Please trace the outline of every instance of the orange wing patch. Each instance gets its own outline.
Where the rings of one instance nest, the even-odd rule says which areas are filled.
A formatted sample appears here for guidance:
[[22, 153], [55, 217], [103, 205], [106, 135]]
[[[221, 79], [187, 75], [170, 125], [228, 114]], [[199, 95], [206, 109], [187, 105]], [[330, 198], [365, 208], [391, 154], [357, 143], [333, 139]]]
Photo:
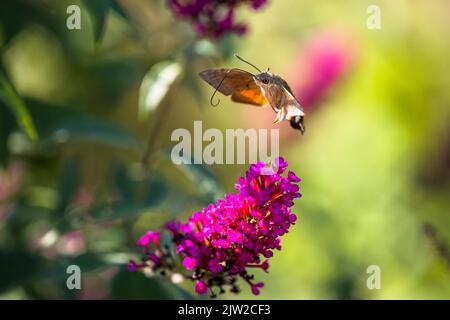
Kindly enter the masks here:
[[256, 86], [255, 88], [236, 91], [232, 94], [231, 98], [233, 101], [243, 103], [250, 104], [258, 106], [264, 106], [268, 104], [268, 100], [264, 97], [260, 88]]

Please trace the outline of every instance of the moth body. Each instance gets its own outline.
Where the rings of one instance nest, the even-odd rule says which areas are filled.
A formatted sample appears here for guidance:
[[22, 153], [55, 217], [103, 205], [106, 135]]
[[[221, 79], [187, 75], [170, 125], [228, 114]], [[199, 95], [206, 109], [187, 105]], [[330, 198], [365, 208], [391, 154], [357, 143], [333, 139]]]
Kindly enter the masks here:
[[240, 69], [235, 68], [231, 69], [212, 69], [206, 70], [200, 73], [200, 77], [214, 87], [215, 91], [211, 99], [211, 104], [216, 105], [212, 103], [212, 99], [217, 90], [227, 96], [231, 96], [231, 99], [236, 102], [250, 104], [257, 106], [264, 107], [268, 105], [277, 113], [274, 123], [278, 123], [285, 120], [289, 121], [292, 127], [299, 130], [303, 133], [305, 129], [303, 124], [304, 112], [300, 104], [295, 97], [287, 82], [282, 78], [268, 71], [261, 72], [255, 75]]

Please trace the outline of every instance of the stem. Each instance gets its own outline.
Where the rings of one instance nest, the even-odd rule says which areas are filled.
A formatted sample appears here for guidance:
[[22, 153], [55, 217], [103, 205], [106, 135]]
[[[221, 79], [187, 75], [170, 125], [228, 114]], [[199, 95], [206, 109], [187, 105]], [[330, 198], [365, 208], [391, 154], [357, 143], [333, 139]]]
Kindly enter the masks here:
[[156, 148], [156, 143], [158, 139], [160, 133], [167, 118], [170, 113], [172, 106], [173, 92], [177, 89], [179, 84], [184, 76], [184, 72], [183, 72], [185, 68], [184, 63], [184, 59], [181, 59], [182, 73], [178, 79], [174, 82], [171, 92], [169, 92], [165, 102], [163, 101], [158, 107], [155, 113], [155, 116], [153, 120], [153, 124], [150, 130], [149, 136], [147, 141], [147, 145], [145, 150], [141, 161], [144, 171], [147, 171], [155, 148]]
[[172, 103], [167, 103], [165, 108], [159, 107], [156, 115], [154, 118], [153, 124], [150, 130], [149, 137], [147, 143], [146, 149], [145, 150], [141, 161], [143, 166], [144, 170], [148, 170], [150, 160], [153, 155], [153, 151], [154, 151], [158, 135], [161, 130], [163, 124], [167, 115], [169, 114]]

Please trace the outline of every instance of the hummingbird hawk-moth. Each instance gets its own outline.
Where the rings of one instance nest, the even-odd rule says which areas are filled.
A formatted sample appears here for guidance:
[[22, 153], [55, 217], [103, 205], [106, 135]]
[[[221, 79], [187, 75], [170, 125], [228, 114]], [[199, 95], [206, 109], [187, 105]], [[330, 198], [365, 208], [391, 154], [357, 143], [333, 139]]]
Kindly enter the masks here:
[[210, 69], [200, 72], [199, 76], [216, 89], [211, 97], [211, 104], [215, 106], [221, 101], [213, 104], [213, 99], [217, 91], [227, 96], [231, 96], [232, 101], [263, 107], [270, 106], [277, 114], [274, 123], [278, 123], [284, 120], [290, 121], [291, 127], [300, 130], [303, 135], [305, 129], [303, 120], [304, 116], [304, 112], [300, 104], [295, 97], [291, 89], [285, 80], [269, 71], [262, 71], [254, 65], [238, 56], [234, 55], [240, 60], [255, 68], [260, 73], [254, 74], [238, 68], [226, 69]]

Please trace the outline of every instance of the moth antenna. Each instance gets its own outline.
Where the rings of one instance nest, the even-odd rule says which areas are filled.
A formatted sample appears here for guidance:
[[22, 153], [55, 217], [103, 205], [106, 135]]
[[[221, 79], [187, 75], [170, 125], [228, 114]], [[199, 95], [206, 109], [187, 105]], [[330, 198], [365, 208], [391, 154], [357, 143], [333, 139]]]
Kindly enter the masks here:
[[224, 81], [232, 69], [230, 69], [224, 76], [217, 87], [215, 89], [210, 99], [210, 104], [215, 107], [219, 105], [220, 103], [220, 98], [217, 99], [217, 103], [214, 103], [213, 101], [214, 97]]
[[257, 71], [261, 73], [262, 71], [257, 67], [253, 64], [239, 56], [240, 55], [235, 54], [235, 57], [245, 63], [251, 66], [257, 70]]
[[210, 99], [210, 104], [215, 107], [219, 105], [220, 103], [220, 98], [218, 98], [217, 103], [213, 103], [213, 101], [214, 97], [224, 81], [231, 71], [238, 70], [245, 72], [247, 72], [238, 68], [233, 68], [229, 70], [228, 70], [222, 79], [219, 84], [215, 89]]
[[220, 98], [217, 99], [217, 103], [213, 103], [213, 99], [215, 95], [218, 90], [218, 88], [215, 88], [215, 90], [210, 99], [210, 102], [211, 106], [215, 107], [219, 105], [220, 103]]

